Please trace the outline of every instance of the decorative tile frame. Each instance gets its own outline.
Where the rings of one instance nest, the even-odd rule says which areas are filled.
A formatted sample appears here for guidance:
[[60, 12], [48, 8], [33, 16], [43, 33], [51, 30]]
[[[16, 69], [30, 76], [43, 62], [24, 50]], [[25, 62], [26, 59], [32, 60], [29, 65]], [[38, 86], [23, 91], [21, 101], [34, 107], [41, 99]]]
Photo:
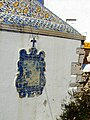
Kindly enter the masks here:
[[33, 40], [30, 42], [33, 42], [33, 45], [29, 52], [29, 53], [28, 55], [25, 49], [21, 49], [19, 53], [20, 53], [20, 55], [19, 60], [17, 64], [18, 64], [18, 74], [16, 80], [16, 87], [18, 94], [19, 92], [19, 97], [22, 98], [26, 97], [26, 95], [29, 97], [34, 97], [36, 94], [36, 96], [41, 95], [43, 90], [46, 83], [45, 74], [44, 76], [45, 68], [46, 65], [44, 60], [45, 56], [45, 52], [43, 51], [39, 51], [41, 52], [37, 53], [37, 50], [34, 45], [36, 41], [37, 40]]

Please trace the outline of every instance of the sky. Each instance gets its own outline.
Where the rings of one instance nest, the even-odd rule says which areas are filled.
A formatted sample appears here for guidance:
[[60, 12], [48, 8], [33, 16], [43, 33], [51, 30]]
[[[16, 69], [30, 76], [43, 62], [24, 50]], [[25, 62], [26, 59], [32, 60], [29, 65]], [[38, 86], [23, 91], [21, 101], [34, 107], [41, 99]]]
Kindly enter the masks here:
[[65, 19], [77, 19], [76, 22], [69, 22], [70, 26], [71, 25], [83, 35], [86, 36], [86, 41], [89, 41], [90, 43], [90, 0], [44, 0], [44, 3], [45, 7], [46, 7], [59, 17], [65, 21], [67, 20]]

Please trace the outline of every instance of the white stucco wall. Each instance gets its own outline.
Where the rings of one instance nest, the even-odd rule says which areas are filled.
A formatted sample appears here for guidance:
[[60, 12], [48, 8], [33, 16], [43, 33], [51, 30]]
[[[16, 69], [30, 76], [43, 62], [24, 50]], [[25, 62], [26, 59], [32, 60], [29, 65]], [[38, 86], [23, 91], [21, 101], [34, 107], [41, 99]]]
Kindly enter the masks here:
[[65, 97], [67, 96], [67, 92], [69, 83], [72, 79], [76, 79], [71, 77], [71, 62], [74, 62], [78, 60], [78, 56], [76, 54], [76, 48], [80, 46], [80, 42], [81, 41], [62, 38], [53, 37], [41, 36], [38, 35], [37, 42], [37, 49], [40, 50], [44, 50], [46, 54], [45, 60], [46, 62], [46, 85], [45, 87], [42, 95], [38, 97], [28, 98], [24, 98], [22, 99], [18, 97], [18, 94], [14, 85], [17, 69], [16, 65], [18, 58], [18, 53], [21, 48], [24, 48], [28, 50], [29, 47], [31, 47], [31, 44], [29, 40], [29, 36], [31, 38], [32, 35], [20, 33], [16, 33], [10, 32], [0, 31], [0, 120], [57, 120], [55, 119], [61, 112], [61, 107], [60, 105]]

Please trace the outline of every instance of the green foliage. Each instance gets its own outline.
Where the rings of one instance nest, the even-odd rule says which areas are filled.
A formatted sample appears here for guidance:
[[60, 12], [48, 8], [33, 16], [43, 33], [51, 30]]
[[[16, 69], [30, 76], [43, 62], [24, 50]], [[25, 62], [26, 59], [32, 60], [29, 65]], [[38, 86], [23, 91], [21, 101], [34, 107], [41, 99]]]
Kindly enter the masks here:
[[67, 104], [63, 103], [65, 104], [62, 105], [63, 111], [62, 115], [60, 115], [61, 120], [90, 120], [90, 90], [86, 91], [87, 92], [84, 91], [79, 94], [75, 96], [74, 95], [74, 100]]

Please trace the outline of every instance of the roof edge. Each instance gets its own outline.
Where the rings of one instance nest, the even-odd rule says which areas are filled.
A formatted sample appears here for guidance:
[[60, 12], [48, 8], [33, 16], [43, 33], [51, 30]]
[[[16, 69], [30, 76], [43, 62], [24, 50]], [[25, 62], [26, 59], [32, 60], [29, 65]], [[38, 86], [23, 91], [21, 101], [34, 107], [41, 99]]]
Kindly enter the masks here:
[[0, 24], [0, 31], [2, 31], [3, 29], [3, 31], [18, 32], [23, 33], [34, 34], [48, 36], [57, 37], [62, 38], [66, 38], [71, 39], [78, 40], [82, 41], [83, 39], [83, 41], [86, 40], [86, 36], [73, 34], [69, 33], [63, 33], [58, 31], [48, 30], [40, 29], [36, 29], [32, 27], [25, 26], [21, 27], [21, 26], [12, 25]]

